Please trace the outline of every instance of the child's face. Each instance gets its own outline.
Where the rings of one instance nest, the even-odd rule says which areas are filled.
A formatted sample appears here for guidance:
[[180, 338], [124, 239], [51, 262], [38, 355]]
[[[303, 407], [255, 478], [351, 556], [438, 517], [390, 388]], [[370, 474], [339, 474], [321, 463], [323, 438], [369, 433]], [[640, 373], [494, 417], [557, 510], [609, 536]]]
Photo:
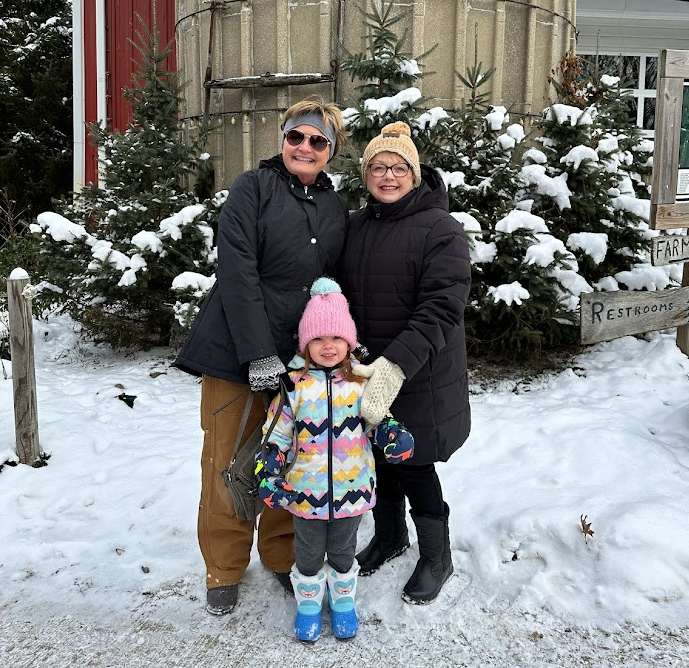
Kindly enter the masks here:
[[309, 355], [312, 361], [320, 366], [331, 368], [336, 366], [342, 362], [346, 357], [348, 352], [348, 343], [342, 338], [338, 336], [323, 336], [311, 340], [308, 344]]

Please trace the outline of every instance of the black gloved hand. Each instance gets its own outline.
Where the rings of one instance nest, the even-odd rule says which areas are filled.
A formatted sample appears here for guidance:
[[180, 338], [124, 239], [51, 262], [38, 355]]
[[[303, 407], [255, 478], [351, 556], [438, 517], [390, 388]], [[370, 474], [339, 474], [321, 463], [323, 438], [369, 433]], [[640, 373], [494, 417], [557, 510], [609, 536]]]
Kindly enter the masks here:
[[386, 461], [392, 464], [396, 464], [409, 459], [414, 455], [414, 440], [412, 435], [409, 431], [403, 424], [392, 417], [388, 415], [381, 423], [376, 430], [374, 441], [377, 446], [383, 451]]

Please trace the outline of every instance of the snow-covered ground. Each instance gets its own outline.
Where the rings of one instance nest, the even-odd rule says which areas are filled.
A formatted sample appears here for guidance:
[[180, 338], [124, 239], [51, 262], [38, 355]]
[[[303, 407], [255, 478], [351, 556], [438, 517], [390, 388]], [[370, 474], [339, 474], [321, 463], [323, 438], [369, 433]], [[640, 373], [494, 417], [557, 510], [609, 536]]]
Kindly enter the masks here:
[[[418, 555], [416, 546], [359, 585], [360, 636], [349, 644], [335, 641], [327, 631], [314, 648], [292, 640], [293, 604], [254, 558], [242, 585], [240, 604], [234, 614], [217, 619], [203, 612], [204, 570], [194, 533], [200, 481], [199, 383], [170, 367], [169, 350], [127, 357], [79, 341], [67, 320], [34, 324], [41, 447], [51, 455], [47, 467], [4, 466], [0, 472], [0, 666], [310, 666], [461, 666], [685, 666], [689, 655], [689, 360], [676, 348], [672, 334], [652, 334], [645, 341], [629, 337], [589, 348], [568, 370], [533, 382], [502, 382], [473, 393], [473, 432], [464, 447], [439, 470], [451, 509], [451, 540], [456, 573], [435, 604], [420, 608], [403, 603], [399, 595]], [[0, 463], [15, 458], [11, 379], [0, 378]], [[372, 517], [365, 517], [360, 534], [362, 546], [372, 535]], [[591, 524], [592, 536], [582, 534], [581, 516]], [[136, 395], [132, 409], [116, 396]]]

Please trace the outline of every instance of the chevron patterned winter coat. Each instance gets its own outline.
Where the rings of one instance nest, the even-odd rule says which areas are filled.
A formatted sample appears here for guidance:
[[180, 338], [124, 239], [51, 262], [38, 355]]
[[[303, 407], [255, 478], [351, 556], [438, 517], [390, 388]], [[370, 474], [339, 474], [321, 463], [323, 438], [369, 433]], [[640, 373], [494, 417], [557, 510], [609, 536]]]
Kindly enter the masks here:
[[[365, 384], [345, 381], [338, 370], [310, 369], [306, 374], [302, 371], [290, 371], [289, 375], [294, 384], [294, 389], [288, 393], [289, 406], [285, 406], [269, 440], [284, 452], [298, 452], [297, 462], [287, 476], [287, 480], [298, 493], [297, 501], [287, 506], [287, 510], [302, 518], [329, 520], [359, 515], [375, 506], [375, 475], [373, 454], [366, 431], [369, 427], [360, 413], [361, 397]], [[270, 405], [266, 424], [270, 424], [277, 409], [278, 397]], [[300, 362], [303, 370], [303, 360], [297, 356], [289, 366], [293, 367]]]

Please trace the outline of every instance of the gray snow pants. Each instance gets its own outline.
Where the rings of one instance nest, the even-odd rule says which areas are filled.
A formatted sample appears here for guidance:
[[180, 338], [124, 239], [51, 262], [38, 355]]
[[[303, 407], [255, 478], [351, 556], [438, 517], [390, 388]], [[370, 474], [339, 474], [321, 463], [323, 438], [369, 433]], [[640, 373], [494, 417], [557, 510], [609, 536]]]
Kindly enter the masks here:
[[338, 519], [332, 521], [294, 517], [295, 543], [295, 560], [298, 571], [305, 576], [315, 576], [324, 564], [326, 553], [329, 565], [339, 573], [347, 573], [353, 565], [356, 551], [357, 533], [362, 515]]

